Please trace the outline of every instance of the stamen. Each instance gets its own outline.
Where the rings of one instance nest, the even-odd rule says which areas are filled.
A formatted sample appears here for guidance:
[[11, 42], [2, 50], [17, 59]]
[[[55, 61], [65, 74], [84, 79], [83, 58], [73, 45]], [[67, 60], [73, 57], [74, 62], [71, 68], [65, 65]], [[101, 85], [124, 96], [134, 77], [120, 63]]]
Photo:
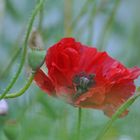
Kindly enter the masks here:
[[80, 86], [83, 88], [87, 88], [88, 84], [90, 81], [87, 77], [81, 77], [80, 80]]
[[76, 74], [73, 80], [73, 82], [75, 86], [77, 93], [73, 96], [75, 97], [73, 98], [78, 97], [82, 94], [88, 91], [88, 89], [95, 85], [95, 81], [94, 80], [95, 74], [91, 74], [87, 75], [85, 73], [81, 73], [77, 75]]

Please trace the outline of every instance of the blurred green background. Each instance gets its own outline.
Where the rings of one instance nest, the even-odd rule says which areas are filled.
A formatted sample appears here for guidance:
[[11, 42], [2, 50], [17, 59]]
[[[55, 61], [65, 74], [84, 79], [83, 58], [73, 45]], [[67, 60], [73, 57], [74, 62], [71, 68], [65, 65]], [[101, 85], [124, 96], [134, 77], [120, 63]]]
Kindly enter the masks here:
[[[33, 28], [38, 28], [41, 33], [46, 49], [58, 41], [63, 37], [72, 36], [84, 44], [95, 46], [101, 50], [107, 51], [112, 57], [116, 58], [124, 64], [129, 67], [137, 65], [140, 66], [140, 9], [140, 0], [47, 0], [42, 11], [41, 15], [37, 17]], [[15, 99], [11, 99], [7, 100], [9, 108], [8, 114], [4, 116], [0, 116], [0, 140], [76, 140], [76, 133], [78, 109], [71, 106], [60, 100], [55, 99], [45, 94], [33, 83], [29, 90], [22, 96]], [[0, 0], [0, 93], [2, 93], [9, 82], [10, 82], [18, 67], [20, 62], [20, 49], [22, 46], [28, 20], [35, 5], [37, 0]], [[140, 140], [140, 98], [130, 108], [130, 113], [125, 118], [117, 120], [103, 139], [104, 140]], [[82, 116], [81, 140], [94, 140], [97, 135], [109, 119], [100, 111], [88, 109], [82, 109]], [[28, 77], [29, 69], [27, 64], [26, 64], [16, 84], [12, 89], [11, 92], [19, 90], [25, 83]], [[136, 84], [140, 86], [140, 80], [136, 80]]]

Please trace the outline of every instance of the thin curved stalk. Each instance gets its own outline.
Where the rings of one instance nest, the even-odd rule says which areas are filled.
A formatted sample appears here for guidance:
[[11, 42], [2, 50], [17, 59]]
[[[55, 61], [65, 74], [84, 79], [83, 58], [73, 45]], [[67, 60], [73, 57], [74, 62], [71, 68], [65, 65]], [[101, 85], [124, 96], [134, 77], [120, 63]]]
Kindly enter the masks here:
[[[23, 95], [30, 86], [34, 78], [34, 74], [32, 74], [29, 78], [29, 79], [24, 87], [17, 92], [8, 94], [3, 98], [7, 98], [5, 99], [9, 98], [15, 98], [20, 96]], [[1, 95], [0, 97], [1, 99]]]
[[0, 72], [0, 80], [2, 78], [8, 73], [16, 59], [17, 59], [21, 51], [21, 48], [18, 48], [13, 56], [8, 64], [4, 69], [2, 72], [1, 74]]
[[28, 39], [31, 31], [32, 29], [33, 23], [35, 18], [37, 14], [40, 10], [45, 0], [40, 0], [33, 11], [33, 12], [29, 21], [28, 28], [27, 26], [27, 31], [25, 37], [23, 45], [23, 52], [21, 60], [20, 65], [15, 75], [10, 83], [6, 88], [4, 92], [1, 94], [0, 99], [0, 100], [4, 98], [5, 96], [10, 90], [13, 86], [17, 80], [21, 72], [24, 65], [27, 52]]
[[5, 75], [6, 77], [6, 75], [11, 69], [11, 68], [18, 57], [21, 53], [23, 48], [19, 47], [21, 44], [20, 42], [22, 42], [23, 32], [25, 30], [25, 26], [20, 32], [18, 35], [17, 39], [16, 40], [16, 41], [13, 46], [15, 49], [14, 48], [15, 52], [13, 55], [12, 55], [10, 60], [9, 63], [8, 63], [0, 74], [0, 79], [4, 77]]
[[101, 132], [97, 137], [95, 140], [102, 140], [105, 134], [110, 128], [112, 125], [119, 117], [127, 108], [129, 108], [140, 95], [140, 94], [138, 94], [134, 96], [127, 100], [116, 112], [112, 117], [107, 123]]

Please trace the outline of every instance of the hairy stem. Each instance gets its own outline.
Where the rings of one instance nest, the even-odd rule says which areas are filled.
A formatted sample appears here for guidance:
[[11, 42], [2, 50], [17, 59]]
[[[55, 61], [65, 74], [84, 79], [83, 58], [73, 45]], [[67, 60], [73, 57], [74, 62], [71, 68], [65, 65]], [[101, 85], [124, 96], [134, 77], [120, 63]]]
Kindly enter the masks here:
[[40, 0], [33, 11], [33, 12], [29, 21], [26, 34], [25, 37], [23, 45], [23, 52], [21, 60], [20, 65], [15, 75], [10, 83], [6, 88], [4, 92], [1, 94], [0, 99], [0, 100], [4, 98], [5, 96], [10, 90], [13, 86], [17, 80], [21, 72], [24, 65], [27, 52], [28, 39], [31, 31], [32, 29], [33, 23], [35, 18], [37, 14], [40, 10], [45, 0]]
[[4, 69], [2, 72], [1, 74], [0, 72], [0, 80], [2, 78], [8, 73], [12, 66], [15, 61], [19, 55], [21, 51], [21, 48], [18, 48], [13, 56], [8, 64]]
[[[17, 92], [8, 94], [3, 98], [15, 98], [20, 96], [24, 94], [25, 92], [30, 86], [34, 78], [34, 74], [32, 74], [29, 78], [29, 79], [24, 87]], [[0, 97], [1, 99], [1, 95]]]

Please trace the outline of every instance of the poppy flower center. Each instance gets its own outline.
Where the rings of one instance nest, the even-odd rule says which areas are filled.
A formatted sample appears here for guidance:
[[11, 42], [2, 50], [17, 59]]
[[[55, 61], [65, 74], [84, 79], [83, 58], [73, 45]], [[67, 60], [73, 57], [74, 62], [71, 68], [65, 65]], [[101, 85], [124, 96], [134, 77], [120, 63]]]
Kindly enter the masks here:
[[76, 94], [74, 95], [75, 97], [73, 98], [78, 97], [82, 94], [88, 91], [88, 89], [95, 85], [95, 79], [94, 81], [95, 74], [91, 74], [87, 75], [87, 74], [82, 72], [82, 73], [75, 75], [73, 79], [73, 83], [76, 89]]

